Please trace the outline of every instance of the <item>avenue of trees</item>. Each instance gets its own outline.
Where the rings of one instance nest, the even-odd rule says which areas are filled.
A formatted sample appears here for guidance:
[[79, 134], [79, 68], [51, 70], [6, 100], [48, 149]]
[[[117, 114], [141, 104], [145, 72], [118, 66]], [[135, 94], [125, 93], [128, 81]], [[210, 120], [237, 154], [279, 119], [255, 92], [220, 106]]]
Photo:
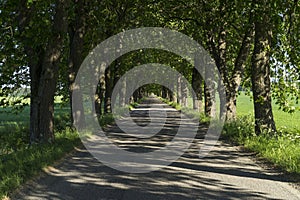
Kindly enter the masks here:
[[[258, 135], [264, 132], [272, 133], [277, 131], [273, 117], [271, 100], [275, 100], [282, 110], [295, 113], [300, 95], [300, 4], [298, 0], [275, 0], [271, 1], [263, 0], [247, 0], [243, 1], [217, 0], [212, 1], [204, 0], [172, 0], [168, 1], [156, 0], [143, 1], [133, 0], [45, 0], [41, 1], [33, 0], [1, 0], [0, 5], [0, 20], [1, 24], [0, 41], [0, 86], [1, 106], [14, 106], [16, 110], [27, 104], [26, 98], [30, 98], [30, 142], [54, 141], [54, 96], [63, 96], [63, 100], [72, 104], [71, 96], [74, 92], [80, 99], [80, 93], [76, 93], [75, 77], [83, 60], [94, 47], [102, 41], [120, 32], [134, 28], [143, 27], [164, 27], [181, 32], [191, 37], [204, 47], [210, 54], [219, 70], [225, 89], [226, 97], [225, 108], [220, 114], [229, 121], [236, 119], [236, 102], [239, 89], [244, 88], [249, 90], [253, 96], [255, 120], [255, 130]], [[194, 109], [204, 113], [208, 116], [213, 116], [215, 111], [211, 106], [215, 98], [209, 93], [200, 74], [183, 59], [176, 55], [166, 52], [150, 49], [145, 49], [129, 53], [117, 59], [106, 70], [104, 76], [100, 78], [95, 98], [96, 113], [100, 116], [111, 112], [111, 96], [114, 85], [124, 73], [135, 66], [151, 62], [162, 63], [173, 67], [182, 74], [190, 81], [195, 92]], [[137, 100], [149, 91], [160, 93], [163, 97], [181, 104], [186, 104], [187, 94], [185, 85], [178, 79], [176, 95], [167, 88], [155, 86], [140, 87], [133, 95], [133, 99]], [[84, 122], [84, 114], [78, 114], [71, 117], [71, 123], [78, 121]], [[29, 88], [31, 92], [20, 95], [19, 91], [24, 91], [24, 88]], [[128, 100], [121, 97], [122, 105], [128, 104]], [[75, 105], [73, 113], [84, 105]], [[19, 97], [11, 100], [12, 94]]]

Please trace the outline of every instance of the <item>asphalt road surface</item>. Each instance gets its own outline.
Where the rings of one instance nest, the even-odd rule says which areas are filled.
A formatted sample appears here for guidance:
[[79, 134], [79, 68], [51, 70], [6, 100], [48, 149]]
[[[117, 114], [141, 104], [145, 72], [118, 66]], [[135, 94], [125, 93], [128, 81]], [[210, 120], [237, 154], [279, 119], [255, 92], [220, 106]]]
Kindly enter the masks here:
[[[153, 172], [138, 174], [118, 171], [104, 165], [96, 159], [84, 148], [80, 148], [57, 164], [47, 168], [41, 176], [23, 186], [11, 199], [39, 199], [86, 200], [90, 199], [113, 200], [151, 200], [168, 199], [172, 200], [191, 199], [278, 199], [296, 200], [300, 198], [300, 191], [279, 174], [273, 171], [262, 168], [256, 163], [250, 153], [242, 152], [235, 147], [219, 142], [207, 157], [199, 159], [198, 150], [205, 134], [206, 127], [200, 124], [197, 136], [190, 148], [177, 160], [171, 164]], [[137, 124], [144, 126], [149, 122], [148, 110], [157, 107], [166, 111], [168, 117], [164, 127], [157, 135], [147, 139], [137, 139], [133, 137], [129, 137], [116, 126], [108, 127], [108, 136], [118, 147], [134, 152], [143, 152], [152, 151], [163, 146], [173, 138], [178, 129], [180, 112], [176, 111], [155, 98], [148, 98], [137, 109], [132, 111], [131, 115]], [[122, 122], [126, 124], [127, 117]]]

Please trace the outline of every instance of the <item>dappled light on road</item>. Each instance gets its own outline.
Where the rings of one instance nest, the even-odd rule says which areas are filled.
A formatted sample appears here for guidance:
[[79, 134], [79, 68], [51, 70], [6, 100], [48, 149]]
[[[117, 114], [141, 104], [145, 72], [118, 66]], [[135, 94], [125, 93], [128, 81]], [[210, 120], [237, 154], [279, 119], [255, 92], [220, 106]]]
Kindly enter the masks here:
[[[75, 153], [69, 156], [56, 166], [46, 168], [43, 176], [21, 190], [13, 199], [108, 199], [150, 199], [238, 199], [299, 199], [299, 192], [288, 184], [280, 175], [274, 172], [265, 170], [258, 166], [251, 158], [251, 153], [239, 152], [237, 148], [219, 142], [212, 152], [207, 156], [203, 158], [199, 158], [199, 150], [208, 126], [200, 124], [198, 128], [197, 135], [189, 148], [178, 160], [167, 166], [161, 166], [159, 170], [147, 173], [138, 174], [121, 172], [103, 165], [97, 160], [83, 147], [77, 148]], [[181, 113], [165, 105], [168, 109], [167, 115], [168, 117], [163, 129], [157, 134], [148, 138], [136, 138], [122, 132], [118, 127], [114, 125], [107, 127], [106, 133], [113, 143], [125, 150], [140, 153], [155, 151], [162, 147], [171, 141], [177, 131], [179, 121], [176, 120]], [[143, 124], [147, 119], [147, 109], [141, 106], [131, 112], [136, 118], [135, 122]], [[152, 163], [150, 159], [147, 165], [153, 165], [153, 168], [157, 168], [157, 163]], [[164, 163], [164, 157], [160, 157], [161, 162]], [[139, 109], [144, 114], [138, 113]], [[131, 164], [135, 164], [133, 159]], [[118, 164], [122, 165], [122, 161]]]

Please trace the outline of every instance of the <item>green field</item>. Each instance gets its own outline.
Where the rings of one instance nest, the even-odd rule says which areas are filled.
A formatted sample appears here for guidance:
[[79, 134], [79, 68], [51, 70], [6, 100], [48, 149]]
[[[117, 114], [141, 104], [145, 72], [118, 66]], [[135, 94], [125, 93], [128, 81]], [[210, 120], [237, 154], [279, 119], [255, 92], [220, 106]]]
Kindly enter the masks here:
[[[274, 118], [277, 128], [281, 129], [285, 129], [294, 131], [297, 130], [300, 132], [300, 121], [299, 123], [300, 117], [300, 111], [296, 111], [296, 112], [291, 114], [284, 112], [281, 110], [279, 110], [279, 106], [274, 103], [274, 100], [273, 102], [273, 110]], [[248, 96], [243, 93], [241, 93], [238, 98], [237, 103], [237, 113], [238, 117], [243, 117], [241, 116], [249, 115], [253, 116], [254, 115], [254, 111], [253, 101], [250, 96]]]
[[[2, 111], [10, 111], [9, 107], [5, 109], [0, 107], [0, 133], [2, 133], [9, 128], [10, 129], [14, 129], [28, 128], [29, 124], [29, 107], [27, 107], [21, 112], [16, 114], [12, 113], [4, 112]], [[300, 116], [299, 110], [292, 114], [287, 113], [282, 111], [277, 108], [279, 108], [273, 101], [273, 111], [276, 124], [278, 128], [293, 130], [300, 130], [300, 122], [299, 124]], [[253, 116], [253, 102], [250, 96], [248, 96], [243, 93], [241, 93], [238, 98], [237, 103], [237, 113], [238, 117], [249, 115]], [[56, 122], [59, 122], [61, 118], [66, 118], [69, 113], [70, 109], [64, 106], [60, 106], [60, 103], [57, 103], [55, 110], [55, 115], [57, 119]], [[190, 103], [193, 101], [189, 101]]]
[[[14, 129], [29, 129], [29, 125], [30, 115], [29, 117], [30, 110], [29, 106], [28, 106], [18, 113], [10, 112], [12, 110], [9, 108], [0, 108], [0, 134], [5, 133], [9, 130]], [[68, 118], [70, 114], [70, 110], [68, 107], [62, 106], [58, 103], [55, 107], [55, 122], [56, 120], [58, 126], [56, 127], [63, 125], [58, 123], [62, 123], [61, 119], [62, 120], [69, 120], [66, 118]]]

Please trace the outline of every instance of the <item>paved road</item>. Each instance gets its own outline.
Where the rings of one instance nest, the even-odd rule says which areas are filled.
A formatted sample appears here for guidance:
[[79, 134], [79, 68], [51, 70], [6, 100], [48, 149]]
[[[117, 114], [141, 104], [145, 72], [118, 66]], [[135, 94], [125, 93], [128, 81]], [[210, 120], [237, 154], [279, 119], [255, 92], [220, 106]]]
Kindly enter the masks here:
[[[89, 199], [120, 200], [143, 199], [141, 200], [174, 199], [281, 199], [295, 200], [300, 199], [300, 191], [294, 188], [279, 175], [274, 172], [268, 171], [262, 168], [256, 164], [248, 153], [238, 151], [236, 147], [219, 143], [215, 148], [206, 158], [199, 159], [197, 155], [199, 146], [206, 128], [200, 126], [194, 143], [186, 153], [179, 159], [172, 164], [157, 171], [141, 174], [136, 174], [121, 172], [110, 168], [100, 163], [83, 148], [77, 149], [74, 154], [67, 156], [60, 164], [47, 168], [44, 175], [23, 187], [12, 199], [57, 199], [70, 200], [74, 199], [83, 200]], [[164, 104], [168, 115], [168, 119], [164, 128], [157, 136], [151, 138], [151, 142], [146, 140], [140, 141], [127, 136], [115, 126], [109, 128], [109, 134], [111, 139], [122, 148], [125, 148], [130, 151], [143, 152], [162, 146], [163, 142], [168, 142], [174, 135], [178, 126], [178, 119], [180, 113]], [[131, 114], [137, 123], [146, 124], [149, 120], [147, 112], [150, 103], [154, 106], [163, 104], [157, 99], [153, 98], [149, 98], [141, 105], [140, 109], [134, 110]], [[123, 122], [126, 123], [126, 117]], [[164, 140], [160, 140], [163, 136]]]

